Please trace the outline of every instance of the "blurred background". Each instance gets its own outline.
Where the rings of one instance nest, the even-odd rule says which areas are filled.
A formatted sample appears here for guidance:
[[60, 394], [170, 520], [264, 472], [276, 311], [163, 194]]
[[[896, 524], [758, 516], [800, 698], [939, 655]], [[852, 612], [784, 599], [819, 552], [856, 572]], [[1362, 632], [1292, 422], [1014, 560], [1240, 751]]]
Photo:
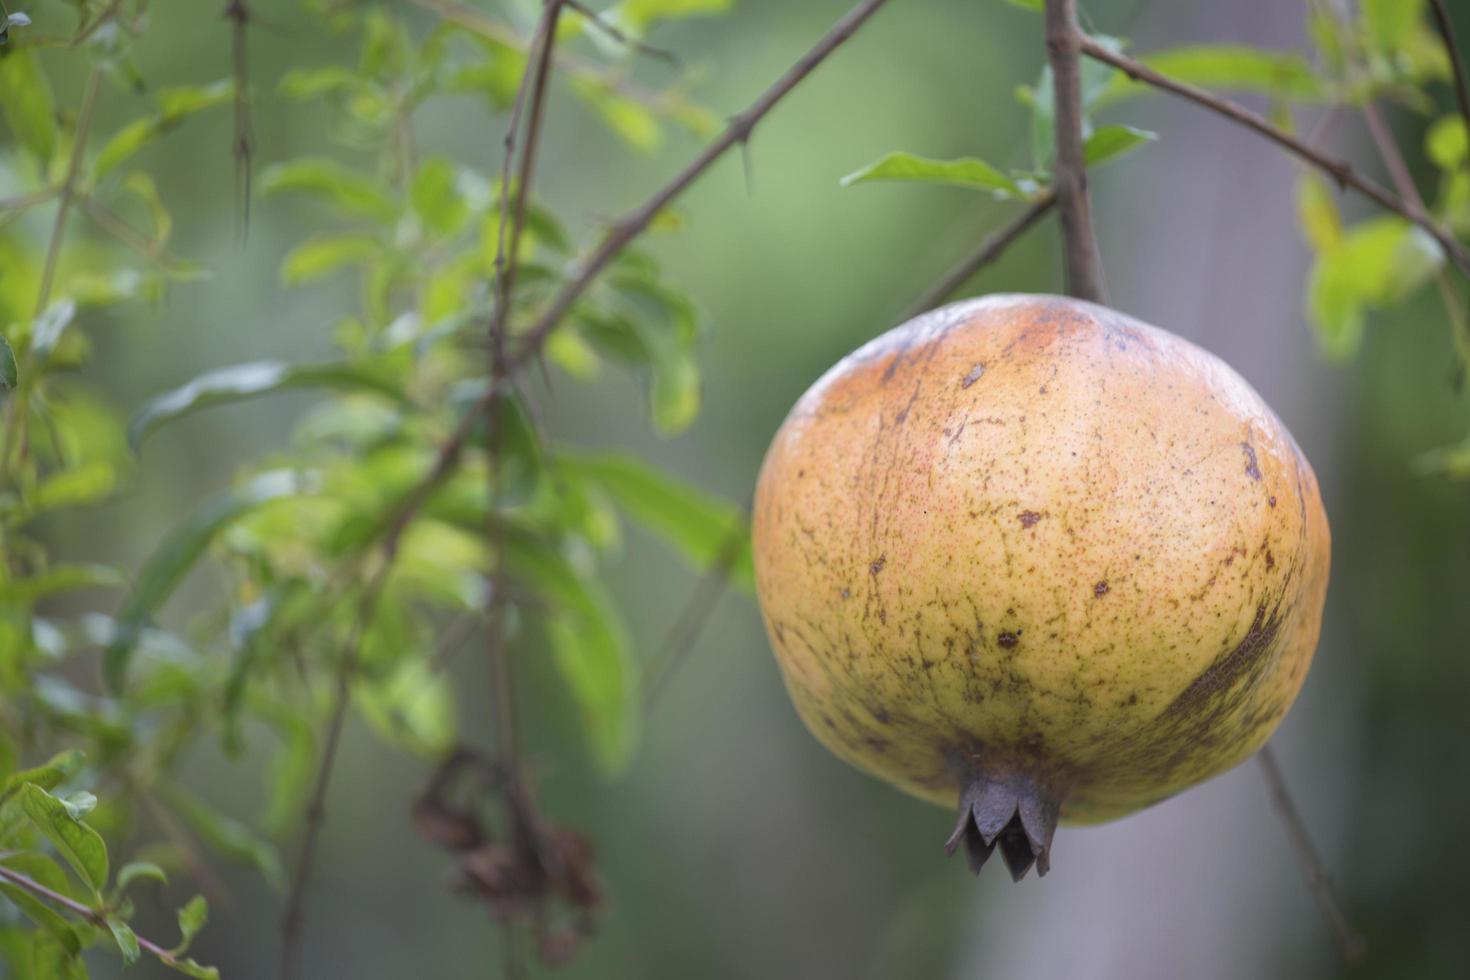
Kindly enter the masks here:
[[[1470, 803], [1470, 485], [1413, 476], [1410, 459], [1463, 436], [1470, 408], [1449, 381], [1452, 353], [1437, 295], [1373, 321], [1362, 356], [1345, 367], [1321, 359], [1301, 309], [1309, 258], [1293, 217], [1294, 164], [1269, 146], [1189, 106], [1150, 98], [1112, 110], [1106, 118], [1160, 131], [1161, 141], [1093, 178], [1103, 254], [1116, 307], [1196, 341], [1232, 363], [1282, 416], [1317, 469], [1334, 529], [1333, 577], [1325, 635], [1304, 693], [1277, 737], [1278, 754], [1370, 952], [1359, 967], [1342, 967], [1253, 762], [1141, 814], [1108, 826], [1060, 831], [1051, 875], [1013, 885], [998, 870], [975, 879], [940, 851], [953, 815], [909, 799], [832, 758], [803, 730], [785, 695], [751, 597], [732, 590], [647, 721], [640, 755], [626, 779], [605, 783], [587, 761], [570, 702], [536, 648], [519, 647], [526, 745], [547, 811], [595, 837], [607, 900], [597, 938], [557, 974], [570, 978], [1389, 977], [1464, 977], [1470, 951], [1470, 852], [1457, 845]], [[707, 314], [705, 410], [691, 432], [663, 442], [649, 432], [636, 382], [612, 371], [596, 386], [561, 384], [540, 395], [550, 435], [581, 447], [627, 447], [730, 499], [747, 500], [766, 444], [794, 400], [833, 360], [894, 324], [898, 311], [1013, 208], [959, 189], [879, 184], [840, 189], [837, 179], [895, 148], [940, 158], [976, 154], [1003, 166], [1024, 164], [1028, 119], [1010, 94], [1042, 65], [1041, 18], [995, 0], [894, 2], [759, 127], [746, 156], [724, 159], [684, 198], [685, 231], [649, 243]], [[96, 330], [92, 377], [124, 411], [210, 367], [259, 358], [314, 359], [331, 354], [330, 323], [353, 298], [347, 277], [288, 293], [278, 284], [279, 257], [314, 226], [289, 199], [256, 201], [246, 240], [236, 230], [229, 113], [207, 113], [147, 153], [176, 219], [175, 250], [215, 271]], [[412, 833], [408, 810], [426, 769], [351, 723], [338, 765], [309, 913], [308, 976], [480, 978], [499, 974], [499, 931], [483, 909], [449, 894], [450, 861]], [[295, 395], [196, 416], [150, 443], [127, 498], [54, 532], [61, 552], [139, 561], [170, 522], [276, 446], [308, 400]], [[740, 0], [730, 18], [674, 24], [656, 38], [701, 72], [697, 96], [723, 115], [742, 108], [849, 7], [847, 0]], [[539, 191], [586, 231], [641, 199], [699, 147], [675, 132], [649, 156], [627, 152], [566, 92], [552, 89]], [[1090, 0], [1087, 26], [1131, 38], [1139, 52], [1196, 40], [1301, 47], [1305, 21], [1299, 4]], [[251, 35], [261, 164], [325, 149], [319, 107], [283, 103], [270, 93], [287, 67], [324, 63], [341, 52], [296, 2], [256, 0], [264, 26]], [[233, 978], [273, 976], [281, 900], [253, 875], [220, 868], [228, 888], [195, 952]], [[140, 66], [155, 86], [227, 75], [228, 35], [216, 3], [156, 0]], [[632, 532], [611, 576], [645, 656], [653, 656], [694, 582], [668, 550]], [[468, 98], [429, 109], [419, 121], [421, 144], [489, 167], [505, 123]], [[968, 287], [972, 292], [1061, 290], [1056, 228], [1046, 222]], [[226, 812], [255, 812], [262, 759], [227, 760], [201, 742], [185, 778]], [[459, 705], [472, 735], [488, 741], [485, 689], [470, 672]], [[1376, 171], [1356, 121], [1333, 127], [1329, 140]], [[61, 104], [75, 105], [81, 85], [58, 58], [47, 61]], [[145, 109], [114, 89], [97, 110], [112, 125]], [[170, 621], [188, 623], [201, 581], [169, 607]], [[144, 905], [139, 932], [173, 915]], [[98, 977], [121, 968], [106, 954], [94, 958]], [[1401, 133], [1416, 168], [1420, 133]], [[1470, 8], [1459, 8], [1461, 37], [1470, 37]], [[145, 960], [129, 976], [164, 975]]]

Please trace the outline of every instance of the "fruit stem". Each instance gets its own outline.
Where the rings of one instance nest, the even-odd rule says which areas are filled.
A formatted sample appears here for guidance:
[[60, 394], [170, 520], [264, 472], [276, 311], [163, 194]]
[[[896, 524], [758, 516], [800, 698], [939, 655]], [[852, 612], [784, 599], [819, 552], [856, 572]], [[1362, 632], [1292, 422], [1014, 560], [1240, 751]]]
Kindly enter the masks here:
[[1048, 789], [1025, 775], [1010, 773], [1000, 777], [983, 774], [975, 776], [960, 797], [958, 822], [944, 849], [951, 856], [963, 841], [970, 870], [977, 875], [998, 845], [1013, 881], [1021, 881], [1034, 863], [1041, 877], [1049, 871], [1049, 854], [1061, 804]]

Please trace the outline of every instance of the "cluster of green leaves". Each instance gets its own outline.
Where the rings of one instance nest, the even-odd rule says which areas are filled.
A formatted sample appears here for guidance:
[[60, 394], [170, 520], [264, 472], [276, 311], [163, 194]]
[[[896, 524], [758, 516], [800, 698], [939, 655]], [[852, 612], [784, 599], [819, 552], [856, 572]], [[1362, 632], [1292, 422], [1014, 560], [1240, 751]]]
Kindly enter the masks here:
[[[1358, 111], [1377, 100], [1393, 104], [1421, 118], [1426, 156], [1438, 170], [1437, 186], [1426, 207], [1434, 218], [1459, 236], [1470, 232], [1470, 138], [1458, 108], [1443, 109], [1434, 89], [1446, 95], [1453, 80], [1451, 61], [1443, 40], [1429, 21], [1424, 0], [1365, 0], [1351, 20], [1327, 0], [1315, 0], [1307, 6], [1314, 57], [1234, 45], [1192, 45], [1156, 52], [1140, 58], [1149, 67], [1170, 78], [1205, 89], [1267, 97], [1273, 122], [1294, 132], [1294, 112], [1304, 108]], [[1460, 384], [1470, 368], [1470, 312], [1463, 283], [1447, 275], [1444, 251], [1424, 229], [1398, 215], [1381, 214], [1351, 223], [1344, 219], [1334, 187], [1316, 171], [1303, 170], [1297, 192], [1300, 224], [1315, 257], [1305, 292], [1305, 309], [1326, 357], [1346, 361], [1359, 350], [1369, 313], [1406, 302], [1438, 278], [1458, 355]], [[976, 157], [938, 160], [896, 151], [842, 179], [844, 185], [874, 181], [908, 181], [966, 187], [1004, 199], [1031, 202], [1048, 192], [1055, 134], [1051, 70], [1045, 67], [1037, 84], [1018, 88], [1017, 99], [1030, 111], [1030, 165], [1006, 169]], [[1106, 64], [1084, 59], [1081, 79], [1086, 163], [1094, 167], [1156, 139], [1153, 133], [1126, 125], [1093, 125], [1093, 114], [1153, 91]], [[1470, 441], [1436, 452], [1417, 461], [1421, 472], [1470, 476]], [[1008, 0], [1012, 5], [1039, 13], [1044, 7], [1040, 0]], [[1122, 40], [1095, 34], [1092, 39], [1119, 52], [1125, 48]]]
[[[258, 184], [266, 199], [305, 203], [320, 227], [281, 261], [282, 284], [306, 288], [330, 276], [356, 275], [361, 305], [334, 325], [337, 358], [309, 365], [264, 361], [215, 369], [147, 403], [128, 422], [84, 380], [91, 324], [110, 306], [148, 300], [207, 271], [169, 253], [170, 212], [137, 154], [197, 113], [235, 103], [232, 79], [152, 92], [146, 114], [104, 133], [90, 106], [57, 106], [48, 76], [81, 68], [94, 92], [147, 92], [129, 51], [146, 24], [144, 0], [43, 2], [0, 50], [0, 117], [12, 141], [0, 150], [0, 774], [8, 772], [0, 818], [0, 877], [13, 870], [78, 905], [72, 909], [0, 880], [0, 958], [16, 976], [85, 976], [80, 950], [109, 935], [129, 963], [139, 955], [124, 889], [196, 861], [195, 842], [217, 857], [252, 867], [278, 889], [286, 882], [275, 839], [299, 822], [334, 681], [354, 643], [353, 706], [390, 743], [434, 759], [459, 740], [453, 681], [437, 637], [450, 625], [485, 617], [498, 581], [513, 642], [547, 650], [583, 716], [591, 756], [611, 775], [633, 758], [641, 709], [639, 657], [600, 570], [619, 545], [623, 519], [641, 522], [693, 565], [750, 579], [743, 511], [633, 457], [565, 447], [543, 432], [520, 386], [497, 399], [494, 453], [481, 424], [452, 472], [414, 512], [390, 556], [382, 546], [449, 435], [486, 394], [486, 334], [505, 197], [491, 139], [472, 163], [413, 146], [413, 114], [432, 100], [475, 99], [506, 113], [525, 71], [531, 30], [522, 4], [507, 4], [506, 21], [477, 7], [427, 1], [416, 6], [306, 1], [328, 30], [357, 39], [350, 61], [296, 68], [254, 97], [301, 101], [320, 114], [329, 137], [312, 155], [269, 165]], [[143, 442], [175, 418], [293, 388], [321, 393], [281, 450], [179, 521], [140, 568], [126, 570], [52, 554], [49, 523], [106, 502], [127, 484]], [[545, 359], [575, 379], [592, 380], [610, 363], [644, 379], [651, 424], [664, 435], [687, 429], [700, 409], [699, 312], [645, 251], [627, 250], [586, 294], [543, 348]], [[718, 120], [688, 97], [682, 77], [659, 89], [635, 83], [627, 45], [570, 9], [562, 20], [559, 81], [636, 153], [656, 149], [670, 125], [705, 134]], [[232, 755], [263, 729], [275, 738], [263, 810], [243, 819], [221, 813], [175, 778], [191, 747], [211, 735]], [[521, 247], [511, 342], [577, 269], [579, 246], [549, 206], [531, 200]], [[623, 36], [639, 38], [668, 18], [723, 11], [730, 0], [625, 0], [603, 15]], [[146, 845], [148, 859], [108, 877], [106, 847], [132, 840], [137, 805], [172, 812], [185, 838]], [[205, 560], [224, 577], [218, 603], [181, 631], [163, 627], [160, 614], [182, 581]], [[186, 943], [203, 923], [202, 899], [179, 911]], [[64, 745], [84, 749], [31, 772], [18, 766]], [[213, 975], [182, 956], [183, 946], [158, 958], [187, 973]], [[364, 585], [391, 560], [370, 603]], [[108, 788], [102, 804], [80, 787]]]

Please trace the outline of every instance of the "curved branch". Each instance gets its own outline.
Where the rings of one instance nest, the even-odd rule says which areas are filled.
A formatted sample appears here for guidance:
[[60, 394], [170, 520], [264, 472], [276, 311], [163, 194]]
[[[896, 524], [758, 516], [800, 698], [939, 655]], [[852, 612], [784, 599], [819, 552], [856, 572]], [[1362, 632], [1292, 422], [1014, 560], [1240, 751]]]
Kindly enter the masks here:
[[1197, 87], [1165, 76], [1137, 60], [1111, 51], [1085, 36], [1081, 42], [1081, 51], [1089, 57], [1117, 68], [1133, 79], [1170, 93], [1208, 109], [1255, 132], [1330, 175], [1342, 187], [1349, 187], [1425, 230], [1440, 244], [1449, 258], [1466, 277], [1470, 279], [1470, 254], [1455, 237], [1420, 208], [1399, 198], [1378, 183], [1357, 173], [1349, 162], [1329, 156], [1276, 126], [1255, 112]]

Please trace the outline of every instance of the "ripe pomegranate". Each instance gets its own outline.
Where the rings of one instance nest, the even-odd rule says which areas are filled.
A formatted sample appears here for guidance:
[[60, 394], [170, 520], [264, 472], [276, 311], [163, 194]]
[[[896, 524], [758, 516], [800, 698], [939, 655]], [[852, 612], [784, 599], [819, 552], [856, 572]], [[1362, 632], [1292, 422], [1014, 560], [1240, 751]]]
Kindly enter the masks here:
[[997, 846], [1017, 881], [1035, 863], [1044, 875], [1057, 820], [1090, 823], [1126, 816], [1238, 764], [1264, 743], [1299, 692], [1317, 642], [1328, 577], [1329, 531], [1314, 474], [1290, 434], [1251, 387], [1219, 359], [1179, 337], [1094, 304], [1048, 296], [1000, 295], [952, 305], [914, 319], [862, 347], [831, 369], [798, 401], [768, 450], [755, 496], [754, 535], [758, 593], [769, 635], [795, 707], [818, 739], [845, 760], [919, 797], [961, 810], [948, 850], [963, 842], [976, 872]]

